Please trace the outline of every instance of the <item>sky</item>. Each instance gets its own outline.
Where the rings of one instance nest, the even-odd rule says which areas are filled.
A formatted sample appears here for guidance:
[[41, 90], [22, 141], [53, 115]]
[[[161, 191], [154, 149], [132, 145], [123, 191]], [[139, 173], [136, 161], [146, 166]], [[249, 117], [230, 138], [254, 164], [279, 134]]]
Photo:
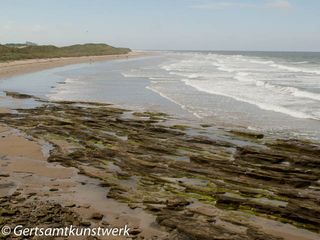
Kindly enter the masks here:
[[106, 43], [116, 46], [148, 50], [238, 50], [281, 51], [320, 51], [320, 0], [0, 0], [0, 43], [32, 41], [41, 44], [53, 44], [58, 46], [89, 42]]

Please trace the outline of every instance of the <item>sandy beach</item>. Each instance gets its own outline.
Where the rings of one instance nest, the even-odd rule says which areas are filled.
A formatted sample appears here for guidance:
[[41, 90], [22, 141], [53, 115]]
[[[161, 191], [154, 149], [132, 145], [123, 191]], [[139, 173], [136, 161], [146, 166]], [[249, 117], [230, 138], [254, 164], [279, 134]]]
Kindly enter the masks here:
[[[80, 175], [78, 169], [47, 162], [51, 149], [44, 141], [34, 138], [4, 124], [0, 124], [0, 131], [1, 136], [0, 143], [1, 172], [0, 177], [1, 184], [0, 189], [0, 196], [2, 203], [10, 201], [15, 203], [5, 210], [1, 205], [2, 211], [9, 211], [13, 208], [19, 208], [23, 206], [24, 210], [19, 212], [19, 220], [27, 226], [28, 218], [36, 218], [39, 224], [45, 223], [36, 215], [40, 212], [50, 212], [50, 208], [60, 212], [60, 216], [56, 214], [48, 214], [54, 217], [61, 217], [60, 222], [69, 215], [68, 219], [72, 219], [72, 223], [78, 226], [105, 227], [111, 226], [120, 228], [129, 223], [132, 232], [139, 231], [140, 225], [144, 226], [142, 235], [147, 239], [157, 236], [162, 237], [168, 235], [159, 229], [151, 227], [155, 217], [138, 209], [131, 209], [127, 205], [105, 197], [107, 193], [103, 188], [99, 189], [96, 187], [101, 183], [93, 178]], [[130, 52], [132, 53], [121, 55], [93, 56], [87, 57], [44, 59], [31, 60], [0, 63], [0, 79], [37, 71], [73, 64], [138, 57], [146, 54], [141, 52]], [[66, 154], [72, 152], [73, 146], [65, 141], [56, 139], [52, 143]], [[0, 108], [0, 114], [10, 114], [12, 110], [5, 108]], [[116, 237], [113, 239], [127, 239], [127, 237]], [[74, 238], [70, 237], [67, 239], [87, 239], [79, 237]], [[32, 196], [37, 196], [34, 200]]]
[[2, 0], [0, 7], [0, 240], [23, 240], [28, 239], [51, 240], [237, 240], [320, 240], [320, 14], [320, 1], [271, 0], [247, 1], [216, 0], [138, 1], [39, 0], [17, 1]]
[[24, 60], [5, 62], [0, 62], [0, 79], [22, 74], [43, 70], [51, 68], [59, 67], [71, 64], [83, 63], [87, 63], [91, 62], [111, 60], [115, 59], [128, 58], [141, 56], [147, 54], [142, 52], [133, 51], [128, 54], [116, 55], [94, 56], [72, 57], [59, 58], [41, 59], [36, 59]]
[[[108, 227], [130, 226], [130, 237], [117, 237], [113, 239], [158, 239], [165, 240], [180, 239], [280, 240], [319, 240], [319, 220], [316, 216], [320, 213], [318, 204], [319, 144], [297, 139], [277, 139], [258, 132], [235, 129], [231, 131], [217, 130], [211, 125], [192, 126], [168, 123], [171, 116], [158, 112], [135, 112], [100, 103], [62, 101], [54, 103], [44, 99], [42, 106], [30, 109], [21, 109], [11, 113], [9, 109], [0, 109], [0, 195], [1, 219], [3, 223], [13, 226], [19, 223], [26, 226], [40, 225], [51, 226]], [[126, 55], [72, 59], [38, 60], [9, 63], [2, 65], [2, 77], [76, 63], [120, 58]], [[10, 97], [20, 101], [35, 97], [10, 93]], [[127, 57], [136, 57], [141, 53], [134, 53]]]
[[[16, 129], [0, 123], [0, 154], [1, 164], [0, 183], [1, 215], [5, 216], [4, 212], [10, 212], [12, 208], [19, 209], [14, 213], [19, 215], [18, 221], [26, 226], [30, 218], [35, 219], [37, 225], [45, 224], [48, 216], [58, 218], [63, 225], [71, 223], [81, 227], [122, 227], [129, 223], [132, 233], [138, 232], [142, 238], [150, 239], [156, 236], [163, 238], [167, 236], [166, 232], [151, 226], [155, 221], [155, 217], [145, 212], [141, 209], [131, 208], [126, 204], [106, 198], [107, 190], [97, 187], [104, 182], [79, 174], [79, 169], [67, 167], [60, 164], [47, 162], [51, 149], [46, 141], [33, 138]], [[0, 63], [0, 78], [5, 78], [32, 72], [73, 64], [137, 57], [146, 55], [140, 51], [122, 55], [116, 55], [46, 59], [37, 59]], [[72, 152], [73, 146], [68, 142], [56, 139], [52, 143], [59, 147], [65, 154]], [[11, 114], [10, 109], [0, 107], [0, 115]], [[8, 208], [2, 205], [8, 201], [13, 203]], [[127, 237], [109, 237], [107, 239], [127, 239]], [[48, 215], [44, 220], [40, 213], [45, 211]], [[70, 237], [67, 239], [79, 239], [79, 237]], [[65, 222], [67, 218], [70, 222]], [[9, 221], [7, 225], [11, 226]]]
[[[130, 222], [131, 228], [139, 228], [141, 222], [146, 225], [143, 235], [147, 238], [151, 237], [155, 235], [161, 236], [161, 231], [148, 227], [155, 219], [152, 215], [145, 213], [138, 209], [134, 210], [129, 208], [126, 204], [121, 203], [105, 197], [107, 193], [104, 188], [98, 189], [97, 186], [100, 182], [92, 178], [80, 175], [77, 168], [69, 167], [65, 167], [59, 164], [47, 162], [50, 149], [46, 149], [47, 145], [43, 142], [32, 138], [4, 125], [0, 125], [0, 138], [1, 176], [0, 197], [3, 202], [11, 202], [9, 208], [1, 206], [2, 211], [2, 216], [6, 216], [3, 212], [9, 213], [10, 209], [17, 209], [17, 220], [25, 226], [29, 225], [29, 219], [33, 217], [38, 225], [46, 224], [48, 216], [61, 219], [57, 220], [66, 223], [71, 220], [71, 223], [77, 226], [106, 227], [111, 225], [114, 227], [121, 227]], [[70, 144], [58, 140], [54, 142], [64, 151], [69, 151]], [[44, 212], [49, 215], [44, 219], [42, 215]], [[114, 239], [128, 239], [126, 238], [118, 237]], [[76, 239], [87, 239], [85, 238], [73, 238]], [[140, 218], [135, 216], [140, 214]]]

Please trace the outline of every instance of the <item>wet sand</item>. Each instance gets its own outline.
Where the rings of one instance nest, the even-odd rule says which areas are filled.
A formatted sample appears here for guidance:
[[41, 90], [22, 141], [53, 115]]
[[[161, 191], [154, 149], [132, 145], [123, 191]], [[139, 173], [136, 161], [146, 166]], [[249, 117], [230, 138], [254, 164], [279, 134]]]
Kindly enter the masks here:
[[[47, 159], [52, 146], [46, 142], [37, 140], [19, 131], [4, 124], [0, 124], [0, 168], [1, 172], [0, 177], [0, 198], [6, 205], [10, 201], [10, 209], [15, 208], [22, 208], [26, 211], [21, 213], [25, 217], [18, 220], [25, 226], [29, 224], [28, 218], [37, 218], [37, 224], [43, 224], [42, 220], [37, 214], [42, 211], [48, 211], [53, 208], [57, 211], [62, 208], [66, 213], [75, 215], [76, 222], [70, 222], [73, 224], [80, 227], [88, 226], [95, 227], [122, 227], [129, 223], [131, 229], [135, 231], [139, 230], [140, 236], [149, 239], [156, 237], [164, 237], [168, 234], [158, 227], [154, 227], [155, 220], [155, 216], [147, 213], [140, 209], [130, 209], [127, 204], [121, 203], [111, 199], [106, 198], [107, 193], [107, 189], [98, 186], [103, 183], [98, 180], [80, 174], [78, 169], [70, 167], [65, 167], [56, 163], [49, 163]], [[0, 79], [13, 76], [36, 71], [73, 64], [89, 62], [110, 60], [143, 56], [145, 54], [141, 52], [133, 52], [123, 55], [116, 55], [70, 58], [45, 59], [18, 61], [7, 63], [0, 63]], [[57, 146], [66, 154], [72, 151], [74, 147], [67, 142], [59, 139], [55, 139], [50, 141]], [[6, 114], [11, 113], [11, 110], [6, 108], [0, 108], [0, 114]], [[60, 220], [61, 226], [70, 223], [64, 222], [66, 217], [61, 213]], [[45, 205], [46, 207], [39, 209], [34, 209], [32, 202], [38, 205]], [[101, 219], [93, 219], [92, 215], [101, 215]], [[128, 238], [116, 237], [117, 238], [108, 237], [108, 239], [126, 239]], [[5, 212], [8, 210], [0, 206], [1, 210]], [[75, 239], [83, 239], [78, 237]]]
[[[134, 113], [100, 104], [60, 102], [56, 107], [50, 105], [36, 109], [20, 110], [23, 115], [9, 114], [9, 109], [0, 109], [1, 118], [0, 131], [0, 207], [6, 224], [54, 224], [53, 219], [62, 226], [72, 224], [76, 226], [123, 226], [129, 223], [133, 239], [217, 239], [262, 239], [277, 240], [284, 239], [315, 240], [320, 238], [315, 228], [320, 222], [315, 216], [320, 210], [316, 205], [319, 189], [317, 156], [320, 146], [297, 141], [288, 142], [284, 141], [265, 140], [263, 134], [243, 132], [230, 132], [232, 138], [242, 142], [242, 146], [224, 140], [195, 136], [200, 132], [208, 134], [211, 126], [204, 126], [200, 130], [180, 125], [153, 125], [167, 121], [170, 117], [164, 114], [149, 113]], [[196, 133], [189, 136], [190, 131]]]
[[72, 57], [57, 58], [43, 59], [37, 59], [23, 60], [7, 62], [0, 62], [0, 79], [22, 74], [43, 70], [51, 68], [59, 67], [72, 64], [92, 62], [101, 61], [111, 60], [124, 58], [128, 58], [141, 56], [147, 53], [134, 51], [127, 54], [117, 55], [94, 56]]
[[[46, 161], [51, 147], [42, 141], [37, 140], [5, 125], [0, 124], [0, 166], [1, 170], [0, 181], [0, 198], [17, 195], [18, 199], [11, 200], [10, 207], [27, 209], [32, 217], [39, 218], [28, 204], [30, 202], [36, 202], [44, 205], [48, 201], [53, 202], [73, 213], [77, 214], [79, 222], [74, 222], [79, 226], [85, 225], [107, 227], [107, 226], [118, 227], [122, 227], [129, 223], [131, 228], [143, 228], [142, 236], [149, 240], [154, 236], [165, 236], [166, 234], [159, 229], [150, 226], [155, 221], [155, 217], [145, 212], [141, 209], [131, 209], [125, 204], [106, 198], [107, 193], [107, 189], [99, 187], [100, 181], [80, 174], [78, 169], [71, 167], [64, 167], [57, 163], [50, 163]], [[66, 151], [69, 147], [65, 142], [57, 141], [56, 143]], [[92, 216], [98, 212], [102, 219], [93, 220]], [[21, 222], [22, 225], [28, 225], [27, 219]], [[122, 239], [120, 236], [114, 239]]]
[[[0, 206], [5, 209], [1, 211], [14, 218], [4, 217], [5, 223], [23, 222], [30, 225], [29, 219], [21, 219], [22, 212], [12, 213], [11, 209], [24, 209], [26, 214], [40, 224], [46, 222], [51, 225], [43, 215], [53, 208], [55, 213], [51, 215], [63, 226], [70, 222], [77, 226], [122, 226], [126, 224], [135, 229], [132, 233], [134, 239], [206, 239], [251, 240], [255, 239], [274, 240], [319, 240], [318, 228], [320, 220], [316, 217], [320, 210], [317, 204], [319, 183], [318, 178], [320, 145], [296, 140], [284, 140], [270, 139], [259, 133], [233, 131], [227, 132], [231, 140], [215, 135], [216, 139], [209, 139], [210, 126], [203, 126], [199, 129], [187, 126], [161, 124], [171, 117], [164, 114], [148, 112], [142, 113], [132, 112], [99, 103], [57, 102], [53, 105], [49, 103], [34, 109], [22, 109], [14, 114], [2, 114], [0, 121], [10, 126], [1, 125], [1, 144], [3, 148], [1, 159], [1, 189]], [[45, 209], [33, 209], [30, 202], [45, 206]], [[65, 212], [72, 215], [73, 219], [66, 217]], [[241, 144], [234, 143], [232, 139], [237, 139]]]
[[[11, 111], [8, 109], [4, 108], [0, 108], [0, 113], [8, 113]], [[1, 97], [0, 99], [1, 101]]]

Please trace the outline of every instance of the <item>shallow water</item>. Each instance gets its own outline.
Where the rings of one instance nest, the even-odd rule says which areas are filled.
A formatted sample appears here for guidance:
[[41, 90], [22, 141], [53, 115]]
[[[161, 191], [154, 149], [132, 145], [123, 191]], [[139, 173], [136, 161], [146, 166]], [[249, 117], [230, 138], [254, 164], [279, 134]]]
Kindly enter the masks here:
[[[212, 123], [219, 126], [243, 126], [251, 129], [266, 130], [293, 136], [297, 135], [320, 139], [320, 56], [313, 54], [218, 52], [161, 52], [156, 55], [132, 59], [128, 59], [72, 65], [11, 78], [0, 82], [0, 90], [16, 91], [56, 100], [73, 100], [106, 102], [137, 110], [151, 110], [166, 112], [181, 119], [199, 122]], [[2, 102], [1, 106], [12, 105], [12, 101]]]
[[147, 67], [137, 68], [123, 74], [127, 77], [146, 77], [151, 80], [148, 88], [177, 104], [200, 119], [208, 122], [213, 121], [219, 124], [230, 124], [244, 126], [253, 129], [264, 129], [297, 133], [305, 136], [319, 138], [320, 124], [320, 53], [240, 52], [168, 52], [163, 54], [164, 62], [153, 68]]

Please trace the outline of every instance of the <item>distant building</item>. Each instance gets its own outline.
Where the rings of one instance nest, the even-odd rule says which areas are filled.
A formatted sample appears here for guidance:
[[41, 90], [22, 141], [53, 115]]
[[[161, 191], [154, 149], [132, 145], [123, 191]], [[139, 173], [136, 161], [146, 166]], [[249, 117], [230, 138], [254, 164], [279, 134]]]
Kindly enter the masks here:
[[5, 46], [10, 47], [19, 48], [23, 48], [29, 46], [37, 46], [37, 44], [32, 42], [27, 41], [24, 43], [9, 43], [5, 44]]
[[37, 44], [32, 42], [26, 41], [25, 45], [28, 46], [37, 46]]

